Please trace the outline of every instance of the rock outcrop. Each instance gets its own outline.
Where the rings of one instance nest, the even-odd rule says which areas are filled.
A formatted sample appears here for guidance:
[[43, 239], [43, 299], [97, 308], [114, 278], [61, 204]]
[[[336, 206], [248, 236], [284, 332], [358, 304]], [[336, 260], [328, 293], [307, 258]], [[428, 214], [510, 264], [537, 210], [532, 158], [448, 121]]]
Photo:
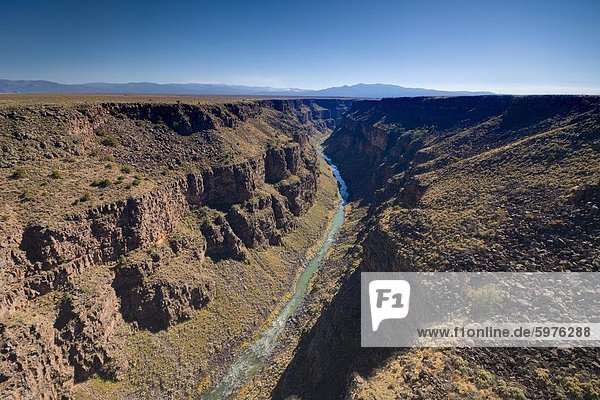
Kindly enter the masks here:
[[213, 259], [218, 260], [225, 258], [232, 258], [238, 260], [244, 260], [246, 257], [246, 252], [243, 244], [239, 237], [234, 233], [226, 218], [222, 215], [218, 215], [212, 219], [205, 219], [200, 228], [202, 233], [206, 239], [207, 245], [206, 254]]
[[65, 292], [59, 307], [59, 312], [53, 327], [59, 332], [56, 344], [60, 350], [65, 351], [69, 366], [73, 366], [73, 379], [76, 383], [85, 380], [95, 373], [109, 379], [117, 378], [127, 368], [126, 361], [118, 357], [117, 350], [120, 343], [114, 339], [122, 329], [119, 311], [119, 300], [110, 286], [111, 276], [105, 276], [105, 282], [93, 282], [97, 286], [93, 287], [91, 281], [87, 287], [86, 292]]
[[0, 326], [2, 337], [0, 352], [0, 372], [3, 397], [9, 399], [35, 398], [40, 399], [57, 399], [72, 386], [73, 372], [69, 366], [67, 357], [62, 350], [56, 345], [59, 335], [53, 325], [53, 321], [43, 320], [29, 321], [25, 324], [5, 325]]
[[43, 294], [62, 286], [73, 276], [92, 265], [116, 260], [118, 256], [141, 247], [146, 247], [167, 236], [189, 211], [189, 205], [186, 199], [187, 188], [185, 179], [159, 190], [155, 190], [138, 198], [132, 198], [92, 209], [82, 215], [68, 216], [54, 226], [28, 225], [23, 232], [19, 249], [23, 251], [28, 262], [25, 287], [33, 295]]
[[120, 309], [125, 322], [135, 322], [139, 328], [155, 331], [164, 329], [190, 318], [194, 310], [200, 309], [208, 303], [212, 294], [210, 282], [206, 282], [199, 279], [192, 279], [183, 281], [178, 277], [166, 277], [155, 274], [161, 267], [159, 257], [154, 256], [154, 260], [129, 263], [118, 266], [112, 286], [120, 300]]

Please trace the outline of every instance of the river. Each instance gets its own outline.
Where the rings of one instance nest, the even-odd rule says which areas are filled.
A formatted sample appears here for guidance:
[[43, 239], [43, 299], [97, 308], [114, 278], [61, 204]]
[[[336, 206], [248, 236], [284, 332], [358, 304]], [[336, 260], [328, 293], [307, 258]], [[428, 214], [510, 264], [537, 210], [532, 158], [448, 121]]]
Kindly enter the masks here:
[[337, 168], [325, 154], [320, 154], [329, 165], [337, 181], [342, 200], [332, 220], [331, 228], [328, 232], [325, 240], [316, 254], [310, 261], [297, 282], [293, 295], [267, 329], [260, 334], [256, 341], [246, 348], [230, 366], [220, 382], [210, 390], [199, 397], [204, 400], [218, 400], [230, 398], [250, 379], [259, 371], [265, 361], [275, 348], [279, 337], [285, 326], [287, 319], [295, 313], [307, 294], [309, 280], [321, 264], [326, 254], [333, 244], [336, 236], [345, 221], [345, 206], [348, 196], [347, 187]]

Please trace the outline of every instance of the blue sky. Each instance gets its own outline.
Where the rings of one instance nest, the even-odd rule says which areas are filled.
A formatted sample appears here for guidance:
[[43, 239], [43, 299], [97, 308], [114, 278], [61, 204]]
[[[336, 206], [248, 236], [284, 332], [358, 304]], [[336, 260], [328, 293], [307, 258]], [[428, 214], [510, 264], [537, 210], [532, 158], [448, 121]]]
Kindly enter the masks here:
[[281, 87], [318, 88], [358, 83], [390, 83], [404, 86], [442, 89], [487, 90], [503, 93], [600, 93], [600, 1], [427, 1], [327, 0], [265, 1], [152, 1], [81, 0], [66, 1], [2, 0], [0, 30], [0, 79], [46, 79], [65, 83], [150, 81], [159, 83], [180, 82], [224, 83]]

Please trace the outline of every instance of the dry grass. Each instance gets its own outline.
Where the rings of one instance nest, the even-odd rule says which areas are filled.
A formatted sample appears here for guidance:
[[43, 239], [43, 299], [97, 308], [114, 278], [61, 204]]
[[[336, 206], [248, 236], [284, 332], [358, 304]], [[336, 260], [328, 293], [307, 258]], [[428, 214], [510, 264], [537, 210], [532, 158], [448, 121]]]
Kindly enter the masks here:
[[495, 400], [522, 400], [526, 398], [523, 390], [518, 383], [507, 381], [482, 368], [475, 367], [466, 362], [461, 356], [451, 351], [445, 351], [434, 349], [415, 349], [388, 360], [385, 365], [381, 366], [369, 377], [354, 376], [349, 391], [349, 399], [371, 399], [376, 400], [406, 398], [437, 398], [482, 400], [486, 399]]

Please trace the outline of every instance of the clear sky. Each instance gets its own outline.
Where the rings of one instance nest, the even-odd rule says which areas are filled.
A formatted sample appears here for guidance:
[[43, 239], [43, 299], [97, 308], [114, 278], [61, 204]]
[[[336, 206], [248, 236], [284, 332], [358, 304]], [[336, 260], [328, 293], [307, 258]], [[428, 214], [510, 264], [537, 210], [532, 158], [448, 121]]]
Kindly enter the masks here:
[[404, 86], [454, 90], [489, 90], [501, 93], [600, 93], [600, 0], [474, 1], [283, 0], [205, 1], [45, 0], [2, 0], [0, 7], [0, 79], [46, 79], [65, 83], [150, 81], [159, 83], [178, 82], [222, 83], [315, 89], [354, 83], [390, 83]]

